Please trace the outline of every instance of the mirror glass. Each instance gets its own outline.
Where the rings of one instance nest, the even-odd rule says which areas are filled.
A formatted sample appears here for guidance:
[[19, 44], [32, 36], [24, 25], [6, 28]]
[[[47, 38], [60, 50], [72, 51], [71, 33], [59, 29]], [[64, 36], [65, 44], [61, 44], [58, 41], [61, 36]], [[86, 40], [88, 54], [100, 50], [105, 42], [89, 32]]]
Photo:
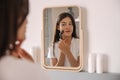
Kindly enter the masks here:
[[45, 69], [50, 69], [67, 70], [73, 70], [78, 71], [82, 70], [83, 64], [83, 40], [82, 40], [83, 38], [81, 26], [81, 8], [76, 6], [65, 6], [63, 7], [53, 7], [45, 8], [43, 11], [43, 19], [42, 36], [42, 53], [43, 53], [42, 57], [43, 65]]

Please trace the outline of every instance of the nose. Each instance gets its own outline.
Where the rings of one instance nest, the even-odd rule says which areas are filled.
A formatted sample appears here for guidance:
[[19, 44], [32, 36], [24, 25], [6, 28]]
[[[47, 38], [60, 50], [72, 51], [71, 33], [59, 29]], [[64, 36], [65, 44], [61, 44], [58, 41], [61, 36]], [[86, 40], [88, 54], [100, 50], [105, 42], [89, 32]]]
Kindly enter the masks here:
[[68, 23], [65, 28], [67, 29], [71, 27], [70, 26]]

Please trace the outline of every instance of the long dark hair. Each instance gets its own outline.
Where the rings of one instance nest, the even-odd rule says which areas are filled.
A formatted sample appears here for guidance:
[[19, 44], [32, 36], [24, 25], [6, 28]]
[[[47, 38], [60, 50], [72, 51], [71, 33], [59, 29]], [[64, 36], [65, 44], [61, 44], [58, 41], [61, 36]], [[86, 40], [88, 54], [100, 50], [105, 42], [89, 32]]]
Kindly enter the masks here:
[[15, 50], [15, 42], [17, 39], [17, 32], [19, 28], [23, 22], [26, 18], [27, 14], [28, 16], [29, 10], [29, 5], [28, 0], [0, 0], [0, 57], [4, 56], [6, 53], [4, 52], [8, 49], [10, 50], [10, 44], [12, 44], [12, 48], [11, 50]]
[[60, 14], [57, 19], [56, 28], [54, 38], [53, 43], [58, 42], [60, 38], [59, 33], [60, 35], [60, 30], [57, 29], [57, 28], [60, 24], [60, 23], [64, 18], [69, 17], [71, 19], [73, 27], [73, 30], [72, 37], [77, 38], [78, 38], [76, 32], [76, 26], [75, 21], [73, 17], [70, 13], [66, 12], [64, 12]]

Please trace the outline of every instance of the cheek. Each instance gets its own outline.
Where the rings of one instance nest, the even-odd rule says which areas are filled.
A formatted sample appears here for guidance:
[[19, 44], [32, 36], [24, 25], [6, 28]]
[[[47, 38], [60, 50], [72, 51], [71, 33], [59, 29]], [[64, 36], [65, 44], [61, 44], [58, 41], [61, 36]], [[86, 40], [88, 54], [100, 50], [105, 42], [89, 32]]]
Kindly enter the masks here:
[[24, 40], [25, 38], [25, 32], [26, 28], [25, 25], [22, 25], [18, 30], [17, 39], [20, 40]]
[[71, 28], [71, 31], [73, 31], [73, 25]]
[[61, 31], [66, 29], [63, 28], [65, 27], [60, 26], [59, 30]]
[[22, 28], [21, 27], [18, 31], [17, 38], [19, 40], [23, 40], [25, 35], [25, 34]]
[[71, 32], [73, 33], [73, 25], [71, 28]]
[[25, 38], [26, 27], [27, 23], [27, 18], [23, 23], [18, 30], [17, 37], [18, 40], [24, 40]]

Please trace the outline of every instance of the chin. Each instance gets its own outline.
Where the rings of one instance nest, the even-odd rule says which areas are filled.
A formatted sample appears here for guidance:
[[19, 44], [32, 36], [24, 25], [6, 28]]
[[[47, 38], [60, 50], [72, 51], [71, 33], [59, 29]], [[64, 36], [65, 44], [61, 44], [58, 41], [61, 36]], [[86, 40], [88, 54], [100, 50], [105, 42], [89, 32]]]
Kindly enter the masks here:
[[21, 37], [23, 38], [19, 38], [18, 40], [23, 41], [25, 40], [25, 37]]
[[67, 38], [68, 37], [72, 36], [72, 34], [66, 34]]
[[66, 35], [66, 37], [71, 37], [71, 35]]

